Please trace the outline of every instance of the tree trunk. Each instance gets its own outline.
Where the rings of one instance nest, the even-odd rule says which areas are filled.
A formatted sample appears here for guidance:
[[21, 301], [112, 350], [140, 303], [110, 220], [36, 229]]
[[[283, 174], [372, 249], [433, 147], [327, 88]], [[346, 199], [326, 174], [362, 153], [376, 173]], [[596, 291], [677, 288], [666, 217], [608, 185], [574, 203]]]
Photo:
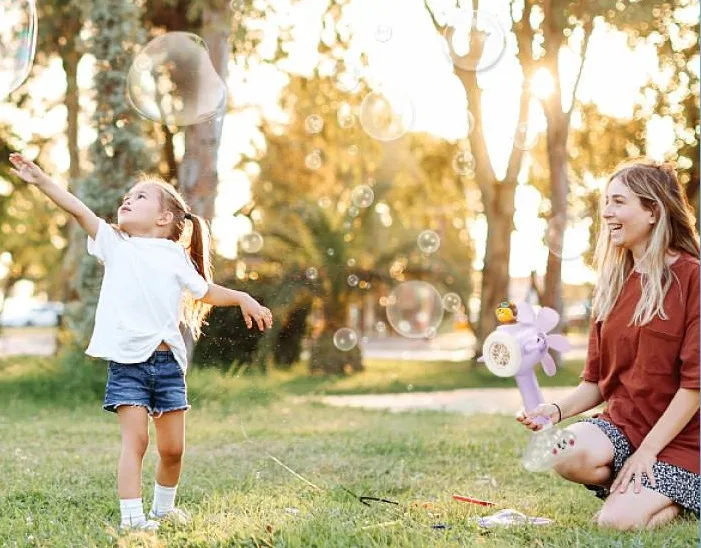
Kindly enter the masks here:
[[[217, 118], [207, 122], [187, 127], [185, 131], [185, 148], [183, 158], [178, 173], [179, 190], [194, 213], [210, 221], [214, 218], [214, 206], [218, 183], [217, 161], [223, 118]], [[209, 5], [203, 9], [201, 36], [209, 49], [211, 61], [216, 72], [226, 82], [228, 74], [229, 46], [232, 18], [228, 3], [222, 1], [215, 6]], [[191, 361], [194, 349], [194, 341], [187, 330], [184, 334], [188, 362]]]
[[[93, 117], [98, 137], [90, 146], [89, 155], [93, 168], [92, 172], [77, 185], [76, 194], [96, 215], [105, 218], [113, 218], [115, 211], [115, 206], [137, 172], [152, 169], [151, 149], [143, 138], [139, 121], [131, 111], [123, 96], [126, 76], [134, 44], [143, 43], [144, 34], [141, 28], [142, 6], [119, 0], [95, 0], [89, 15], [95, 32], [91, 36], [90, 51], [95, 57], [97, 68], [94, 77], [96, 96], [96, 108]], [[77, 299], [67, 307], [66, 320], [69, 331], [67, 341], [69, 345], [76, 344], [82, 349], [86, 346], [94, 326], [94, 318], [103, 272], [96, 259], [81, 251], [79, 255], [75, 288]], [[85, 245], [82, 233], [79, 238], [81, 247]]]
[[[77, 79], [78, 65], [82, 56], [77, 48], [76, 37], [82, 25], [81, 18], [76, 18], [70, 21], [71, 27], [66, 34], [67, 41], [65, 45], [59, 49], [66, 78], [66, 92], [64, 98], [67, 114], [67, 140], [70, 163], [69, 170], [68, 191], [75, 194], [77, 190], [76, 186], [81, 176], [80, 153], [78, 138], [78, 123], [80, 111], [79, 101], [80, 97]], [[67, 243], [61, 266], [62, 293], [61, 300], [67, 304], [78, 299], [77, 284], [77, 279], [81, 255], [85, 253], [83, 231], [74, 218], [69, 215], [65, 231]], [[57, 338], [57, 347], [67, 338], [60, 335]], [[65, 327], [63, 319], [58, 328], [60, 333]]]

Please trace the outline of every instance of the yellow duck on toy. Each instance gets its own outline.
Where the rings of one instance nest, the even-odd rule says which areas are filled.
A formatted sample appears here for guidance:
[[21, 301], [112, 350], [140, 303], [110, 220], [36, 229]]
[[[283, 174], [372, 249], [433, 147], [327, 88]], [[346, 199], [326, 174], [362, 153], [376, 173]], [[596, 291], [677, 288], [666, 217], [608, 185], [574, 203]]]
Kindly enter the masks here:
[[498, 320], [501, 324], [511, 324], [517, 322], [517, 308], [515, 304], [509, 301], [502, 301], [496, 309], [495, 313]]

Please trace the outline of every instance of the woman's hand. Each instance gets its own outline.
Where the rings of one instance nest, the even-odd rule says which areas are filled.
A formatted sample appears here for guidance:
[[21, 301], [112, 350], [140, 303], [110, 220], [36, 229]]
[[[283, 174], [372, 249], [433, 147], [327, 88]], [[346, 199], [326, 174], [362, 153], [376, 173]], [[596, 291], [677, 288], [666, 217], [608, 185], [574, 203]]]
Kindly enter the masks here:
[[653, 465], [657, 460], [657, 454], [652, 451], [641, 446], [628, 458], [611, 486], [609, 491], [613, 492], [620, 487], [620, 492], [625, 493], [631, 480], [634, 480], [634, 493], [640, 493], [642, 486], [642, 474], [645, 473], [652, 487], [656, 486], [653, 469]]
[[542, 429], [542, 425], [534, 421], [535, 417], [541, 416], [549, 418], [554, 425], [559, 418], [559, 412], [556, 405], [549, 403], [543, 403], [527, 414], [523, 409], [518, 412], [516, 416], [516, 420], [532, 431], [537, 431]]
[[8, 158], [15, 168], [11, 169], [11, 173], [12, 173], [24, 181], [30, 184], [40, 185], [49, 179], [45, 173], [35, 164], [25, 158], [21, 154], [13, 153]]
[[259, 327], [260, 331], [264, 331], [266, 327], [271, 328], [273, 323], [271, 311], [267, 308], [262, 306], [253, 298], [249, 295], [245, 295], [240, 304], [240, 307], [246, 324], [249, 329], [251, 329], [253, 325], [253, 321], [255, 321]]

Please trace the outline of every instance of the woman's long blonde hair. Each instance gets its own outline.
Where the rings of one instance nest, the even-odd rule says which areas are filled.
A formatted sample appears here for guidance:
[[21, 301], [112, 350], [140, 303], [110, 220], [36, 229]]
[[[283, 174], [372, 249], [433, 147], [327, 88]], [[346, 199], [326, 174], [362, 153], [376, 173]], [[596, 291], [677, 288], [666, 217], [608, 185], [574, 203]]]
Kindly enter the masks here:
[[[694, 256], [699, 256], [699, 236], [695, 227], [695, 216], [672, 165], [665, 163], [657, 163], [647, 159], [636, 159], [620, 165], [608, 180], [601, 196], [600, 208], [602, 212], [605, 206], [606, 190], [613, 179], [617, 178], [639, 198], [644, 209], [655, 212], [656, 219], [644, 253], [640, 260], [642, 293], [629, 325], [645, 325], [658, 315], [663, 319], [667, 319], [663, 305], [665, 296], [675, 276], [665, 261], [665, 255], [668, 250], [688, 253]], [[632, 251], [612, 245], [609, 229], [600, 219], [600, 227], [594, 257], [598, 278], [593, 300], [592, 314], [596, 321], [603, 321], [609, 314], [634, 266]]]
[[[182, 244], [189, 253], [191, 259], [198, 273], [208, 282], [213, 281], [213, 272], [211, 260], [211, 234], [206, 220], [198, 215], [193, 214], [180, 194], [173, 186], [167, 183], [157, 176], [149, 175], [142, 175], [138, 177], [137, 183], [144, 183], [151, 184], [160, 190], [161, 208], [174, 214], [174, 221], [168, 239]], [[205, 318], [213, 307], [194, 298], [186, 291], [180, 311], [180, 322], [185, 324], [192, 334], [194, 340], [198, 339], [201, 334], [201, 327], [206, 324]], [[183, 241], [187, 219], [185, 219], [188, 212], [191, 216], [192, 228], [189, 244]]]

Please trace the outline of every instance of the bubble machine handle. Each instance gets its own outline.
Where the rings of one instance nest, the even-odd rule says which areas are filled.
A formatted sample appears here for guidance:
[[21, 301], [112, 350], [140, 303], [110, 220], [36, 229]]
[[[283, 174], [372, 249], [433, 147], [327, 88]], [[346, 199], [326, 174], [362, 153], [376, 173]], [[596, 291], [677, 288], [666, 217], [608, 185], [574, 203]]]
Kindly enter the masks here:
[[[520, 391], [526, 412], [530, 412], [544, 402], [542, 394], [538, 385], [535, 373], [532, 369], [514, 376]], [[549, 417], [541, 416], [533, 418], [533, 422], [542, 425], [551, 425], [551, 421]]]

